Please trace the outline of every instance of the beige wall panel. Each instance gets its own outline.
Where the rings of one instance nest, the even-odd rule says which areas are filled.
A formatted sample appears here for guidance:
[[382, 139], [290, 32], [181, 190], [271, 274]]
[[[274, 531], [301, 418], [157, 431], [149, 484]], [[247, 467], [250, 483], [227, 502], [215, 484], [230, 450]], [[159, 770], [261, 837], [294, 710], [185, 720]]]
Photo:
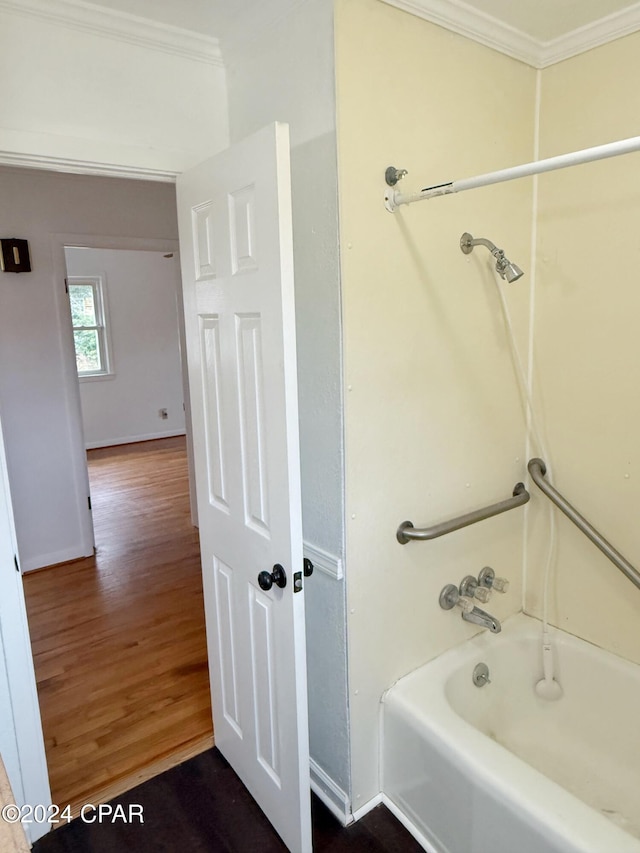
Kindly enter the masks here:
[[[638, 394], [640, 290], [634, 270], [640, 256], [637, 221], [640, 208], [640, 154], [636, 153], [539, 177], [538, 265], [535, 326], [536, 404], [544, 419], [556, 487], [635, 565], [640, 567], [640, 448], [640, 398]], [[550, 156], [637, 135], [640, 110], [640, 32], [542, 71], [541, 157]], [[558, 518], [558, 554], [551, 585], [551, 619], [566, 630], [635, 661], [640, 661], [640, 592], [563, 517]], [[529, 612], [542, 616], [543, 560], [533, 543], [540, 543], [541, 535], [531, 535], [526, 604]], [[536, 525], [542, 534], [547, 519], [538, 517]], [[532, 506], [532, 519], [540, 506]]]
[[[406, 518], [419, 525], [439, 521], [508, 497], [515, 483], [525, 476], [524, 420], [489, 253], [481, 249], [466, 257], [459, 251], [459, 237], [466, 230], [497, 242], [523, 268], [530, 269], [532, 181], [522, 181], [416, 204], [390, 215], [383, 206], [385, 168], [390, 164], [408, 169], [407, 189], [469, 176], [533, 159], [535, 72], [527, 66], [374, 0], [337, 0], [336, 13], [338, 120], [346, 404], [347, 560], [353, 801], [355, 810], [378, 792], [378, 720], [380, 696], [397, 678], [479, 630], [438, 606], [440, 588], [488, 565], [513, 581], [508, 595], [494, 597], [486, 609], [502, 619], [522, 608], [522, 508], [435, 541], [398, 545], [394, 532]], [[513, 285], [503, 284], [524, 352], [528, 325], [529, 277]]]

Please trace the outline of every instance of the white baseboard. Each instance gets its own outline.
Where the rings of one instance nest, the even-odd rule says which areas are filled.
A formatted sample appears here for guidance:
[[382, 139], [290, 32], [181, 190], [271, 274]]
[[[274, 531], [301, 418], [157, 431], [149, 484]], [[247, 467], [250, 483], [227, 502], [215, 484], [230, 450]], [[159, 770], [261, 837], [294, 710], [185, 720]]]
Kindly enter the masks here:
[[312, 757], [310, 763], [310, 780], [312, 790], [339, 821], [344, 827], [353, 822], [349, 797], [320, 766]]
[[86, 449], [93, 449], [146, 441], [172, 437], [186, 434], [185, 429], [174, 430], [130, 436], [118, 437], [89, 442], [85, 442]]
[[53, 552], [25, 559], [21, 559], [21, 569], [22, 573], [26, 573], [57, 564], [81, 559], [93, 555], [93, 548], [91, 548], [90, 553], [84, 553], [87, 549], [81, 544], [77, 544], [72, 547], [57, 552]]
[[383, 795], [379, 793], [366, 803], [353, 812], [353, 817], [354, 821], [358, 821], [372, 810], [383, 802]]

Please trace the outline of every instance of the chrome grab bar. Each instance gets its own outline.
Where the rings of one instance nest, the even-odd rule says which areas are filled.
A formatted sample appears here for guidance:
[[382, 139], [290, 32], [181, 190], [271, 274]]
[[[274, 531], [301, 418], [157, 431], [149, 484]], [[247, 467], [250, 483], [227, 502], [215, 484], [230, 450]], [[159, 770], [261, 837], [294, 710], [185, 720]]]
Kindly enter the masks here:
[[415, 528], [411, 521], [404, 521], [397, 529], [396, 538], [401, 544], [405, 544], [412, 540], [430, 540], [502, 513], [527, 503], [531, 497], [523, 483], [519, 482], [515, 486], [511, 498], [477, 510], [450, 520], [433, 525], [427, 528]]
[[534, 482], [545, 494], [587, 537], [636, 587], [640, 588], [640, 573], [600, 534], [544, 477], [546, 470], [546, 466], [543, 460], [539, 458], [532, 458], [528, 464], [528, 470]]

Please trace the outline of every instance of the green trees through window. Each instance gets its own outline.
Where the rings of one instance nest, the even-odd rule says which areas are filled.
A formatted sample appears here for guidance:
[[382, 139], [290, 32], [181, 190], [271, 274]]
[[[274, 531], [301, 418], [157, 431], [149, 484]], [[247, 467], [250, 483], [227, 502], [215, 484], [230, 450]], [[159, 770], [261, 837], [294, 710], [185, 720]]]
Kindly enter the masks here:
[[107, 354], [103, 286], [102, 278], [96, 277], [81, 278], [68, 278], [68, 285], [78, 376], [86, 376], [105, 374], [109, 372], [108, 353]]

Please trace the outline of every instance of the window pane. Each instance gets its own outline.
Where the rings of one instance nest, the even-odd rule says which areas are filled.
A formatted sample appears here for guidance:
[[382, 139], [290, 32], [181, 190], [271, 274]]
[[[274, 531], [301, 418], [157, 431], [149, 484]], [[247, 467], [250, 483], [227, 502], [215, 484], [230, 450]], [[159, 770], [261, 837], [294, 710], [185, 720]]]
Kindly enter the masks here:
[[74, 331], [74, 340], [76, 355], [76, 360], [78, 373], [93, 372], [102, 370], [98, 333], [96, 330], [85, 330], [81, 331]]
[[72, 322], [74, 327], [81, 326], [93, 326], [97, 325], [94, 294], [94, 288], [90, 285], [69, 285], [69, 292], [71, 308]]

